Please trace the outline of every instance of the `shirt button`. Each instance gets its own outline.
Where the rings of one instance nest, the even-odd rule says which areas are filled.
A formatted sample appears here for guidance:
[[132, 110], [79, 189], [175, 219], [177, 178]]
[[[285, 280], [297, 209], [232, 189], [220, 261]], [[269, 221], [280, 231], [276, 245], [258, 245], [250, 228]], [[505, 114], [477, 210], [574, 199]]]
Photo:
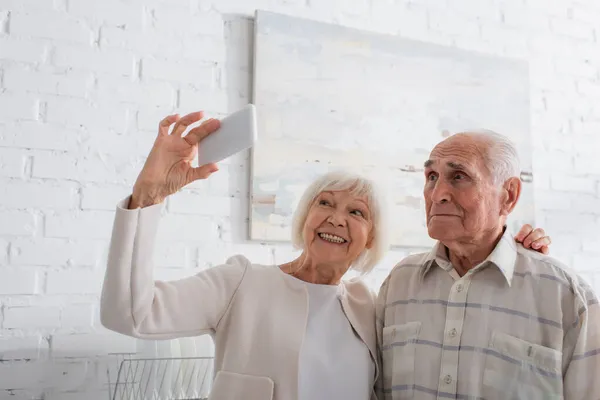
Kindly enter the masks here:
[[444, 378], [444, 382], [447, 384], [451, 384], [452, 382], [452, 377], [450, 375], [446, 375]]
[[450, 337], [455, 337], [457, 334], [457, 330], [454, 328], [450, 330], [449, 333]]
[[456, 287], [456, 291], [460, 293], [460, 291], [461, 293], [463, 289], [463, 285], [462, 284], [458, 284]]

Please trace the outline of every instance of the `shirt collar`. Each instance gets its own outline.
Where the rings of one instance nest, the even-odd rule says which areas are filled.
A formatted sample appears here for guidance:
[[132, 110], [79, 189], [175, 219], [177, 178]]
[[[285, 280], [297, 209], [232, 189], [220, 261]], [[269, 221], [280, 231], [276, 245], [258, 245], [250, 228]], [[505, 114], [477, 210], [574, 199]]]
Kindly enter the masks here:
[[[484, 261], [474, 268], [478, 268], [483, 265], [489, 263], [495, 266], [501, 271], [509, 286], [511, 285], [517, 257], [517, 249], [514, 238], [506, 227], [500, 240], [492, 252]], [[438, 241], [427, 255], [422, 267], [422, 276], [424, 277], [431, 269], [434, 263], [441, 268], [448, 272], [453, 268], [447, 255], [447, 248], [442, 243]]]

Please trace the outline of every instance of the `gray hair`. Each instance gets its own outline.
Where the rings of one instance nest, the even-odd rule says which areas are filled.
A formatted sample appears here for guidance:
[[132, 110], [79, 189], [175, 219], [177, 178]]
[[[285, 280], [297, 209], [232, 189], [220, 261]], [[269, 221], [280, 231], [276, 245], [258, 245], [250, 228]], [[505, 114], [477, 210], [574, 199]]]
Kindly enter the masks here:
[[371, 248], [365, 249], [351, 265], [352, 269], [358, 271], [363, 275], [369, 273], [383, 257], [389, 248], [389, 234], [387, 224], [389, 219], [387, 213], [387, 198], [379, 186], [372, 180], [354, 173], [339, 171], [334, 171], [322, 175], [310, 184], [301, 197], [293, 216], [292, 225], [292, 243], [296, 249], [304, 249], [304, 244], [303, 230], [309, 210], [317, 196], [324, 191], [340, 191], [347, 190], [354, 195], [366, 197], [372, 217], [372, 232], [373, 238]]
[[520, 177], [521, 172], [520, 165], [520, 161], [517, 149], [514, 143], [505, 136], [491, 130], [479, 129], [461, 133], [461, 134], [481, 139], [487, 142], [488, 145], [486, 157], [486, 164], [490, 172], [495, 185], [501, 185], [510, 178], [515, 177]]

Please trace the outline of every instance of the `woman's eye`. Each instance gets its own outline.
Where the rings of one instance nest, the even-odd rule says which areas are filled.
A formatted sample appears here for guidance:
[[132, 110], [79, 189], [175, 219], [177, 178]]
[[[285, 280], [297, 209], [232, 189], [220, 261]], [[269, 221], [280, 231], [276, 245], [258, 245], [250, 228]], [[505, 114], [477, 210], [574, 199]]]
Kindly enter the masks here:
[[331, 204], [326, 200], [320, 200], [319, 203], [319, 205], [329, 206]]
[[362, 211], [358, 210], [355, 210], [351, 211], [352, 214], [357, 215], [363, 217], [364, 215]]

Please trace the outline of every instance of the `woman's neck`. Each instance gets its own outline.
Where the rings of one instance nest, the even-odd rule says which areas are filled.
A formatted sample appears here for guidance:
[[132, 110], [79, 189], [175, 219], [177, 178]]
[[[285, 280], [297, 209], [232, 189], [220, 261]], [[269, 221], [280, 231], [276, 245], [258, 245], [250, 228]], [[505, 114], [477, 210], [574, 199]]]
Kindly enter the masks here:
[[294, 261], [281, 265], [280, 269], [284, 272], [301, 280], [309, 283], [329, 285], [337, 285], [349, 268], [349, 265], [342, 265], [331, 263], [319, 263], [313, 262], [303, 253]]

